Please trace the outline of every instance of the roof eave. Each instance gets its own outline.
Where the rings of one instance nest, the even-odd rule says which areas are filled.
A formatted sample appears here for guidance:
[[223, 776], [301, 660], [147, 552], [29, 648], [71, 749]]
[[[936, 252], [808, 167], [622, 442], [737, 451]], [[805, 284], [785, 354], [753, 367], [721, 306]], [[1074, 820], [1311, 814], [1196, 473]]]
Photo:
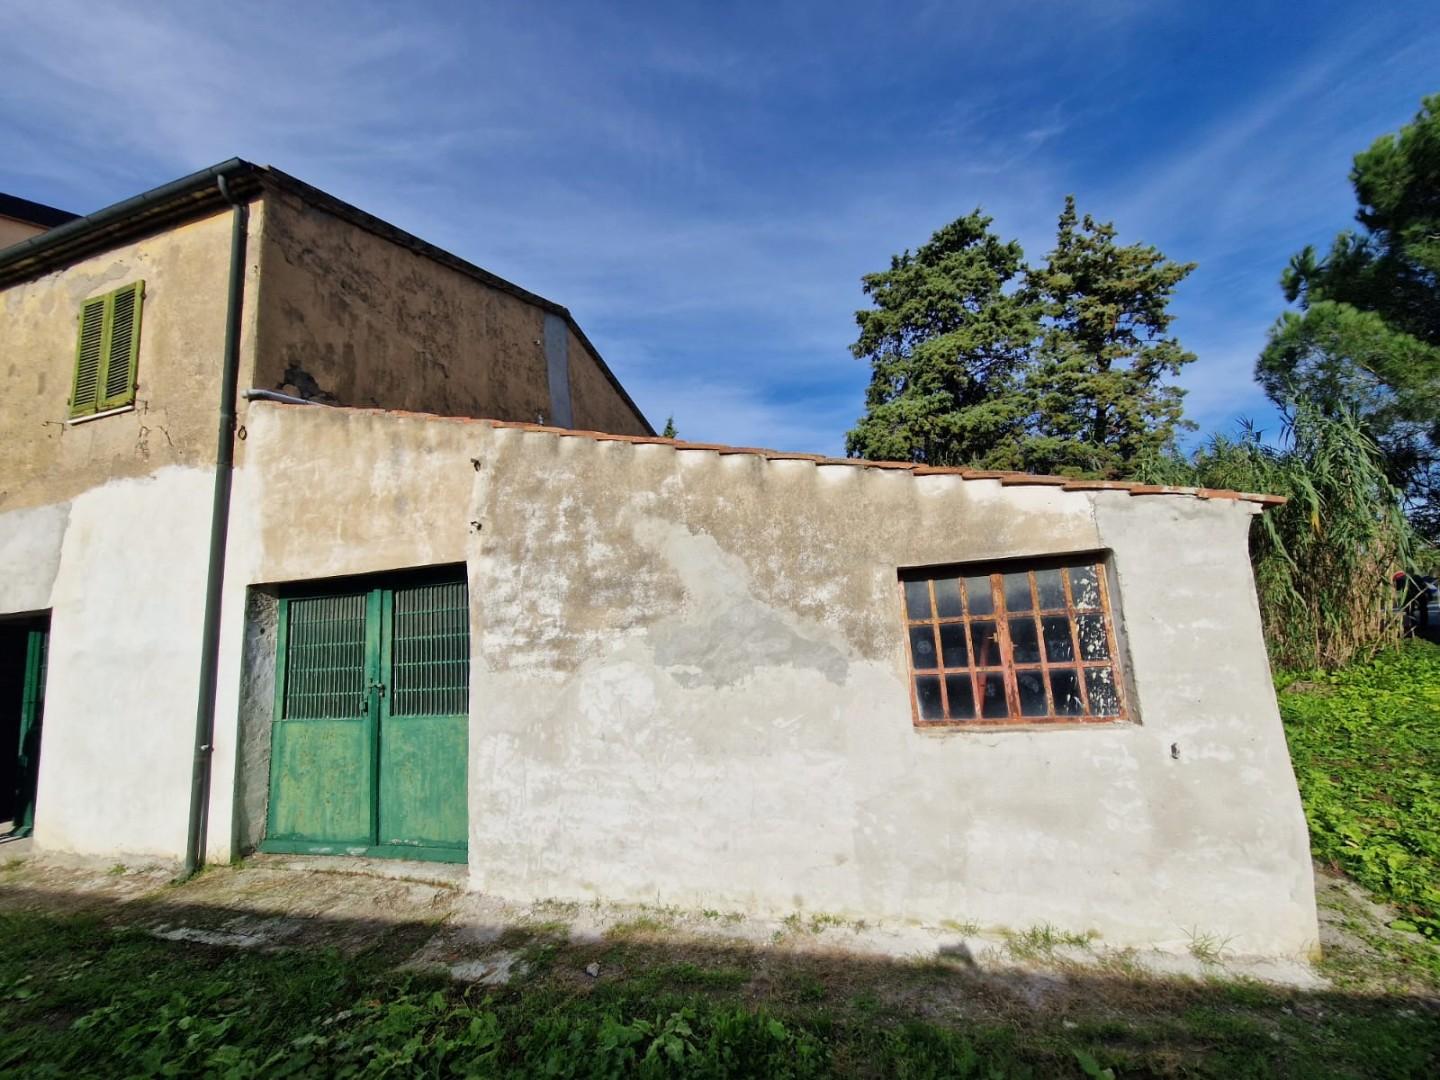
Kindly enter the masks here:
[[79, 259], [224, 207], [227, 203], [217, 181], [222, 176], [234, 197], [250, 197], [268, 185], [387, 240], [560, 317], [597, 362], [605, 378], [652, 437], [655, 430], [567, 308], [515, 284], [279, 170], [233, 158], [28, 238], [0, 251], [0, 287], [32, 279]]
[[227, 204], [217, 181], [223, 176], [235, 197], [248, 196], [259, 190], [259, 167], [238, 158], [233, 158], [30, 237], [0, 251], [0, 286], [30, 279], [122, 242], [149, 234]]

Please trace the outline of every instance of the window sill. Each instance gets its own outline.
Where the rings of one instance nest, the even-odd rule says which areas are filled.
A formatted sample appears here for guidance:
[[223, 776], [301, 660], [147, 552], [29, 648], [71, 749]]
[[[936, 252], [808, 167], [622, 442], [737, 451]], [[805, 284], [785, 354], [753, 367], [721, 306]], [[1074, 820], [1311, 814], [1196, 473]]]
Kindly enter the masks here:
[[1127, 728], [1137, 728], [1142, 726], [1133, 720], [1122, 718], [1104, 718], [1100, 719], [1072, 719], [1041, 721], [949, 721], [912, 723], [912, 728], [918, 733], [932, 735], [972, 732], [992, 735], [1004, 732], [1043, 732]]
[[66, 421], [67, 426], [79, 425], [106, 417], [135, 411], [136, 406], [132, 403], [104, 411], [71, 418]]

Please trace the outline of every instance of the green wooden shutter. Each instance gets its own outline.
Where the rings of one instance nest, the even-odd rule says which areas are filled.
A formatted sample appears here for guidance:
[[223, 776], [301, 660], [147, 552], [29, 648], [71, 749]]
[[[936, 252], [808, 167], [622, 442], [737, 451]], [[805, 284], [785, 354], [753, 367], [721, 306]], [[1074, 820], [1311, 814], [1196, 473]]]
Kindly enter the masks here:
[[70, 412], [72, 417], [96, 412], [99, 399], [102, 358], [102, 341], [108, 297], [97, 297], [84, 303], [81, 310], [74, 381], [72, 389]]
[[82, 305], [75, 372], [70, 409], [70, 417], [78, 417], [130, 404], [134, 402], [144, 282], [135, 282], [104, 296], [90, 299]]
[[107, 298], [109, 323], [105, 354], [104, 379], [98, 410], [114, 408], [133, 403], [135, 394], [135, 373], [138, 356], [143, 288], [143, 282], [136, 282], [113, 293]]

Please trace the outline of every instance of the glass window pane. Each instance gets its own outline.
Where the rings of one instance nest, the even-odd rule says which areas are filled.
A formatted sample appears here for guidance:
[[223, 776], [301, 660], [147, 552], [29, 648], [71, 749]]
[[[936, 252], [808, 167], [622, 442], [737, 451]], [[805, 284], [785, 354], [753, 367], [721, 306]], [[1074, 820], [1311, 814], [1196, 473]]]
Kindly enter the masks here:
[[913, 626], [909, 630], [912, 664], [915, 670], [934, 670], [937, 666], [937, 656], [933, 629], [929, 624]]
[[1039, 671], [1023, 671], [1016, 674], [1016, 682], [1020, 700], [1021, 714], [1028, 717], [1047, 716], [1049, 712], [1043, 673]]
[[944, 713], [939, 676], [920, 676], [915, 679], [916, 696], [921, 718], [928, 720], [944, 720]]
[[906, 601], [907, 615], [910, 619], [925, 619], [931, 617], [931, 606], [928, 581], [905, 581], [904, 588]]
[[1066, 605], [1062, 573], [1058, 568], [1035, 571], [1035, 578], [1039, 607], [1043, 610], [1051, 610], [1064, 609]]
[[976, 621], [971, 624], [973, 637], [972, 645], [975, 665], [981, 667], [998, 666], [1002, 663], [1000, 646], [997, 634], [997, 625], [993, 620]]
[[1078, 674], [1075, 669], [1052, 670], [1050, 674], [1052, 696], [1056, 715], [1067, 716], [1077, 716], [1083, 714], [1083, 705], [1080, 694]]
[[1071, 630], [1070, 620], [1064, 616], [1046, 616], [1042, 621], [1045, 650], [1047, 661], [1051, 663], [1074, 661], [1074, 646]]
[[971, 577], [964, 578], [965, 589], [970, 615], [987, 615], [993, 613], [994, 609], [991, 581], [988, 576]]
[[950, 719], [958, 720], [973, 719], [975, 715], [972, 680], [968, 674], [952, 674], [945, 677], [946, 693], [948, 698]]
[[1084, 660], [1103, 660], [1109, 658], [1109, 647], [1104, 615], [1096, 613], [1077, 615], [1077, 626], [1081, 655]]
[[1029, 576], [1028, 572], [1016, 572], [1003, 575], [1003, 586], [1006, 609], [1011, 612], [1020, 612], [1032, 610], [1032, 602]]
[[1115, 685], [1112, 671], [1108, 668], [1087, 668], [1085, 672], [1086, 684], [1091, 714], [1097, 716], [1111, 716], [1119, 714], [1118, 695]]
[[1038, 663], [1040, 659], [1040, 650], [1036, 624], [1034, 618], [1009, 619], [1009, 624], [1013, 661], [1018, 664]]
[[957, 618], [963, 615], [960, 596], [958, 579], [935, 579], [934, 584], [937, 612], [939, 618]]
[[1069, 573], [1074, 604], [1078, 608], [1098, 608], [1100, 604], [1099, 582], [1096, 568], [1092, 566], [1070, 568]]
[[940, 624], [940, 641], [943, 666], [947, 668], [967, 667], [968, 663], [968, 654], [966, 643], [964, 623], [957, 623]]
[[987, 719], [1005, 719], [1010, 715], [1006, 695], [1003, 675], [997, 673], [981, 676], [982, 694], [982, 716]]

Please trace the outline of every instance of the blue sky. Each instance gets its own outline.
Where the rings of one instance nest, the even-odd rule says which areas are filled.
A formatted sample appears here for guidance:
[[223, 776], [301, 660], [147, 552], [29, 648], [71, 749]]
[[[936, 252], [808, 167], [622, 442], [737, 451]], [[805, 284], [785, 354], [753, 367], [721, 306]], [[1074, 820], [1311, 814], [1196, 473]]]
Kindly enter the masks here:
[[657, 427], [673, 412], [683, 438], [836, 453], [860, 409], [869, 369], [849, 355], [861, 276], [979, 204], [1038, 261], [1048, 248], [1064, 194], [1076, 193], [1082, 210], [1117, 223], [1122, 241], [1143, 241], [1200, 266], [1177, 294], [1175, 333], [1200, 358], [1184, 375], [1190, 417], [1212, 431], [1269, 411], [1251, 376], [1254, 357], [1283, 301], [1275, 281], [1290, 254], [1306, 243], [1325, 244], [1354, 214], [1347, 174], [1352, 154], [1412, 117], [1423, 94], [1440, 90], [1440, 26], [1432, 3], [811, 3], [195, 4], [50, 1], [6, 7], [0, 45], [0, 190], [84, 213], [233, 155], [275, 165], [569, 307]]

